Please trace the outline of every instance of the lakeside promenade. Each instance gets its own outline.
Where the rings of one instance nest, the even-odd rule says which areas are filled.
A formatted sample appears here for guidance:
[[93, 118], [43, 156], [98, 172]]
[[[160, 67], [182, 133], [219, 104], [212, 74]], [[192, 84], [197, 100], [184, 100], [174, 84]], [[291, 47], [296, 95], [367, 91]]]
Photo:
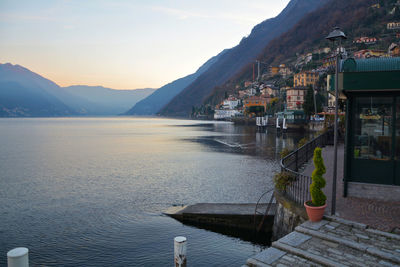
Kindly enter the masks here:
[[[326, 169], [325, 178], [327, 182], [326, 186], [323, 190], [327, 196], [328, 206], [323, 220], [316, 223], [307, 221], [296, 227], [294, 231], [272, 243], [271, 247], [253, 256], [247, 260], [245, 267], [259, 267], [274, 266], [278, 267], [295, 266], [400, 266], [400, 203], [393, 201], [385, 201], [342, 196], [343, 189], [344, 147], [341, 143], [338, 150], [338, 171], [336, 205], [336, 216], [329, 216], [331, 207], [333, 166], [333, 160], [334, 150], [333, 146], [327, 146], [323, 148], [323, 156]], [[302, 174], [310, 176], [314, 168], [312, 159], [303, 166]]]
[[[336, 205], [336, 216], [349, 220], [365, 224], [382, 231], [400, 233], [400, 202], [396, 201], [386, 201], [371, 199], [352, 197], [349, 196], [344, 199], [343, 194], [344, 145], [340, 144], [338, 148], [338, 163]], [[327, 197], [328, 206], [326, 210], [326, 214], [330, 214], [331, 207], [332, 189], [333, 166], [334, 150], [333, 146], [327, 146], [322, 149], [322, 154], [326, 168], [326, 173], [324, 176], [326, 180], [326, 186], [323, 190]], [[311, 176], [314, 166], [311, 159], [304, 168], [303, 173], [306, 175]]]

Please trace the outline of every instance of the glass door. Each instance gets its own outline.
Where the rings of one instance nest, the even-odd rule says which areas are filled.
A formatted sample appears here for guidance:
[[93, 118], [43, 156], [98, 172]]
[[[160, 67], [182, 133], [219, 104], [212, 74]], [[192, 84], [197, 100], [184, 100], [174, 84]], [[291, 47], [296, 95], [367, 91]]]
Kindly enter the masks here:
[[394, 166], [392, 142], [393, 134], [393, 97], [378, 97], [373, 96], [369, 97], [355, 97], [355, 111], [353, 115], [354, 130], [353, 149], [351, 173], [352, 180], [358, 182], [382, 184], [393, 184]]

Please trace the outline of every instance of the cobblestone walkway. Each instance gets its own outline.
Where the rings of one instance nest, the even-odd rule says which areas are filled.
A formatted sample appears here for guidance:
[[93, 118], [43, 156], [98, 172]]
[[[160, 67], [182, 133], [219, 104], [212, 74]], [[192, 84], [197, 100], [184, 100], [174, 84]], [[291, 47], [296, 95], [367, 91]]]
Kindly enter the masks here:
[[367, 225], [342, 219], [342, 218], [326, 216], [321, 222], [316, 223], [312, 223], [308, 221], [297, 227], [295, 231], [272, 243], [271, 247], [247, 260], [247, 264], [242, 267], [255, 267], [276, 266], [276, 267], [295, 266], [400, 266], [400, 235], [385, 232], [368, 227]]
[[[336, 210], [336, 216], [349, 220], [365, 224], [383, 231], [400, 233], [400, 202], [393, 202], [352, 197], [343, 198], [343, 180], [344, 148], [342, 143], [338, 148], [338, 161], [337, 192], [336, 197], [337, 201]], [[327, 196], [328, 206], [326, 210], [326, 214], [330, 213], [331, 209], [333, 165], [334, 150], [332, 146], [328, 146], [323, 149], [322, 153], [326, 167], [326, 171], [325, 178], [327, 182], [326, 186], [323, 190]], [[303, 174], [310, 176], [314, 168], [312, 161], [310, 161], [304, 168]]]

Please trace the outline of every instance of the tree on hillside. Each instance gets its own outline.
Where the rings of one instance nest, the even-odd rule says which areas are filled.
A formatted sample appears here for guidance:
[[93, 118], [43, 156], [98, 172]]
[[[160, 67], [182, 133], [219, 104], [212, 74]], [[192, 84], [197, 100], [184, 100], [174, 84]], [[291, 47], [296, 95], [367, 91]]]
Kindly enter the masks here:
[[[310, 116], [308, 115], [314, 114], [315, 110], [314, 103], [314, 94], [312, 86], [309, 86], [307, 92], [306, 97], [305, 95], [305, 100], [302, 107], [306, 115]], [[316, 93], [317, 112], [321, 112], [322, 110], [322, 104], [324, 101], [324, 97], [320, 94]]]

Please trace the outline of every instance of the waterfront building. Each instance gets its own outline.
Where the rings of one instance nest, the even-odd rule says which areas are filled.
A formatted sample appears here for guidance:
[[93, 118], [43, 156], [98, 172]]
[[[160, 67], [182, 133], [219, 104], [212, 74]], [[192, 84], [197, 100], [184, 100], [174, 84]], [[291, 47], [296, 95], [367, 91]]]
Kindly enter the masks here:
[[287, 109], [290, 110], [302, 110], [302, 106], [305, 100], [305, 97], [307, 92], [307, 88], [305, 87], [293, 87], [295, 88], [290, 88], [286, 90], [286, 97]]
[[400, 58], [389, 58], [357, 59], [349, 58], [342, 64], [342, 71], [339, 75], [339, 88], [347, 97], [345, 154], [344, 173], [344, 195], [400, 201], [400, 79]]
[[318, 82], [319, 76], [320, 75], [316, 72], [306, 71], [308, 72], [301, 72], [294, 75], [294, 87], [306, 87], [310, 85], [314, 85]]
[[264, 111], [268, 110], [267, 109], [267, 105], [271, 100], [271, 98], [264, 97], [258, 96], [253, 96], [244, 100], [243, 102], [246, 109], [247, 110], [249, 110], [250, 107], [254, 107], [259, 106], [264, 107]]
[[241, 113], [237, 110], [233, 109], [216, 109], [214, 113], [214, 119], [218, 120], [221, 119], [228, 119], [239, 115]]

